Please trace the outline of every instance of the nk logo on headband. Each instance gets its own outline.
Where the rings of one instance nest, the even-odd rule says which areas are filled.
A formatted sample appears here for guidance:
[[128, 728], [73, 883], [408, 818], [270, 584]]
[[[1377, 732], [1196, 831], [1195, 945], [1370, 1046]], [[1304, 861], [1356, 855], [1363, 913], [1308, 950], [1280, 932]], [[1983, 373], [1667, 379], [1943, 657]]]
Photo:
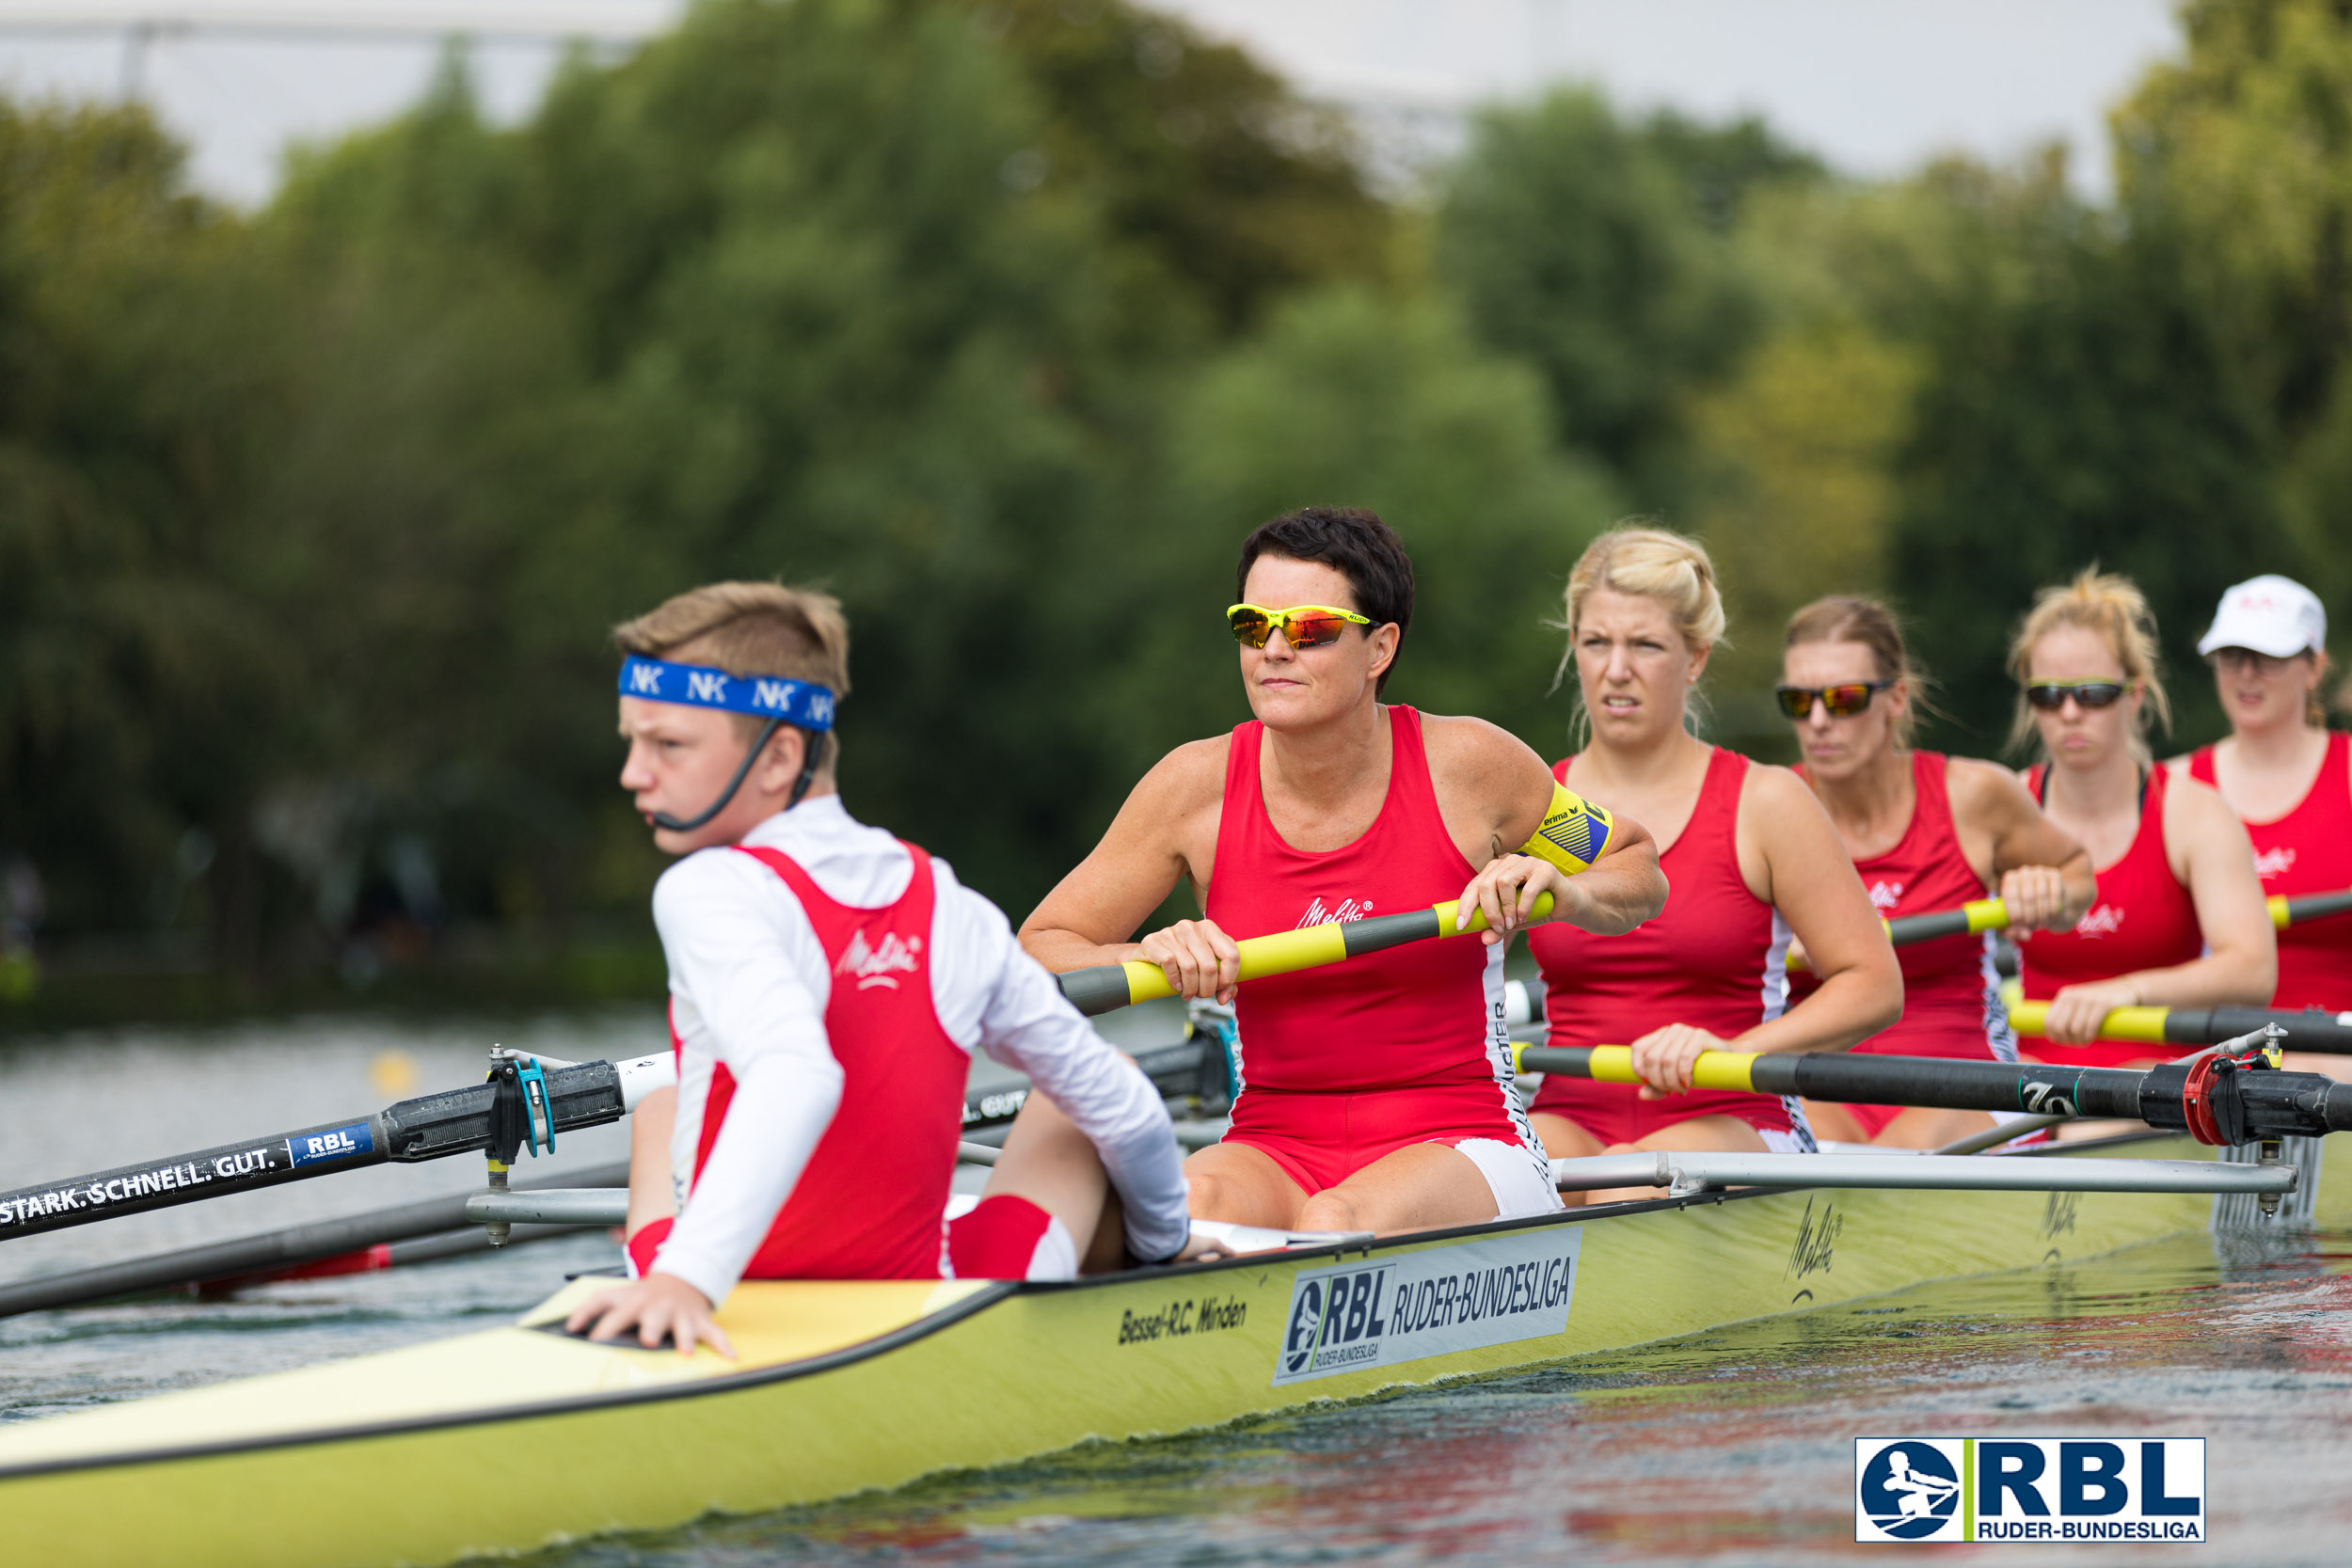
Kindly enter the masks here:
[[2202, 1438], [1866, 1438], [1855, 1440], [1855, 1526], [1857, 1542], [2033, 1542], [2037, 1543], [2198, 1542], [2205, 1541], [2205, 1444]]

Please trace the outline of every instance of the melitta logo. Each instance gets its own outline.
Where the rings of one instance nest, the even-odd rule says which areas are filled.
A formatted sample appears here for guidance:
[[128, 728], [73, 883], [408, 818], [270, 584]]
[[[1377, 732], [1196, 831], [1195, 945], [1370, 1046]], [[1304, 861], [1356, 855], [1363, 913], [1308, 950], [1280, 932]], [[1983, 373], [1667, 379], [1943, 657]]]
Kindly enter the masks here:
[[2266, 881], [2292, 869], [2296, 861], [2296, 850], [2289, 846], [2277, 846], [2258, 852], [2254, 858], [2254, 864], [2259, 878]]
[[2123, 924], [2126, 911], [2118, 906], [2100, 904], [2093, 908], [2083, 916], [2074, 928], [2074, 935], [2095, 939], [2116, 934]]
[[1313, 898], [1294, 928], [1302, 929], [1329, 923], [1359, 920], [1370, 916], [1374, 908], [1372, 900], [1342, 898], [1336, 909], [1327, 908], [1321, 896]]
[[1295, 1278], [1272, 1380], [1278, 1386], [1399, 1364], [1424, 1357], [1558, 1335], [1566, 1327], [1581, 1227], [1559, 1227], [1301, 1272]]
[[1889, 882], [1882, 880], [1871, 884], [1867, 895], [1875, 910], [1883, 915], [1899, 907], [1904, 891], [1904, 884], [1900, 882]]
[[1858, 1542], [2203, 1542], [2204, 1538], [2204, 1439], [1980, 1438], [1864, 1438], [1855, 1440], [1855, 1518]]
[[863, 931], [855, 931], [833, 969], [836, 975], [856, 975], [858, 990], [879, 987], [898, 989], [897, 974], [914, 974], [918, 969], [923, 938], [914, 936], [902, 939], [896, 933], [885, 933], [878, 945], [868, 944]]

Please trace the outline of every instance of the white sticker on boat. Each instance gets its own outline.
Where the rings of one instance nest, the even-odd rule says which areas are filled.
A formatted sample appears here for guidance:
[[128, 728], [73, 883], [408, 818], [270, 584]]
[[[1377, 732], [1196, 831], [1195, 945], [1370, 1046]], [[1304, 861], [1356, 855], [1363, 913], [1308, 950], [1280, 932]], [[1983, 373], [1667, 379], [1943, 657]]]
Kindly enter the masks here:
[[1304, 1271], [1296, 1276], [1273, 1378], [1276, 1386], [1561, 1333], [1568, 1318], [1582, 1227], [1548, 1227], [1380, 1259]]

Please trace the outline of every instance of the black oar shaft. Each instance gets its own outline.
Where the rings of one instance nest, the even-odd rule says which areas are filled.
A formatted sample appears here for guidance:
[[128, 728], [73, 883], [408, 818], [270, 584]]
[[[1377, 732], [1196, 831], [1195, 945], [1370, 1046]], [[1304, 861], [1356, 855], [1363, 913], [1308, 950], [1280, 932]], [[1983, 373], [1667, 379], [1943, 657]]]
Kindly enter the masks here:
[[[384, 1243], [438, 1235], [469, 1227], [464, 1208], [471, 1193], [467, 1192], [222, 1242], [67, 1272], [0, 1284], [0, 1317], [296, 1266]], [[544, 1187], [612, 1187], [627, 1184], [628, 1164], [622, 1162], [516, 1187], [520, 1192]]]
[[[2190, 1067], [2172, 1063], [2145, 1069], [2106, 1069], [1826, 1053], [1702, 1055], [1699, 1086], [1801, 1096], [1828, 1101], [2139, 1119], [2158, 1129], [2188, 1130]], [[2224, 1082], [2204, 1087], [2217, 1108], [2206, 1119], [2230, 1130], [2233, 1141], [2352, 1130], [2352, 1086], [2315, 1074], [2238, 1069], [2225, 1063]], [[1519, 1058], [1526, 1070], [1623, 1082], [1624, 1048], [1530, 1048]], [[1605, 1075], [1595, 1071], [1597, 1057], [1609, 1064]]]
[[[490, 1148], [503, 1135], [500, 1083], [487, 1083], [409, 1100], [365, 1117], [131, 1164], [81, 1177], [0, 1193], [0, 1241], [390, 1162], [413, 1163]], [[549, 1113], [557, 1133], [618, 1120], [627, 1111], [619, 1076], [612, 1064], [599, 1060], [546, 1073]]]
[[1913, 944], [1948, 936], [1968, 933], [1971, 928], [1969, 910], [1963, 908], [1914, 916], [1899, 917], [1887, 923], [1887, 932], [1891, 943], [1898, 946]]

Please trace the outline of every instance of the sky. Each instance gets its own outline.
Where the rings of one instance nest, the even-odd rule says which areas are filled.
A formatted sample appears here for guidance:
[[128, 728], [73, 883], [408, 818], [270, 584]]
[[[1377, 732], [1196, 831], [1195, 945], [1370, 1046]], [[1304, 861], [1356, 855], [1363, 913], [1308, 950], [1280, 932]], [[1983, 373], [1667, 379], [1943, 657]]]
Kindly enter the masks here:
[[[1466, 108], [1565, 79], [1597, 84], [1621, 103], [1712, 119], [1759, 113], [1784, 135], [1856, 175], [1893, 176], [1950, 150], [2007, 162], [2054, 139], [2070, 144], [2074, 182], [2093, 197], [2108, 190], [2104, 114], [2150, 63], [2180, 48], [2172, 0], [1160, 0], [1206, 32], [1246, 44], [1313, 95], [1348, 103], [1415, 144], [1442, 146]], [[414, 101], [431, 76], [446, 29], [470, 28], [477, 84], [490, 112], [507, 119], [528, 114], [570, 31], [616, 52], [676, 16], [681, 0], [0, 0], [0, 90], [21, 97], [146, 98], [193, 150], [196, 181], [210, 193], [247, 206], [268, 199], [289, 142], [323, 140], [384, 119]]]

